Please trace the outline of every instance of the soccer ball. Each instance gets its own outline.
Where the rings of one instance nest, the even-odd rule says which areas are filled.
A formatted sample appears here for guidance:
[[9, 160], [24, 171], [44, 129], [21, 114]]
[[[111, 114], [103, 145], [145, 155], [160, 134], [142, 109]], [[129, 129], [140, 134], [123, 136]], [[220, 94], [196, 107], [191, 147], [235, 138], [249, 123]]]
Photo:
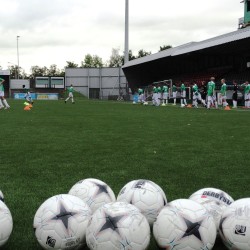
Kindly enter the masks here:
[[52, 197], [46, 200], [39, 208], [36, 213], [34, 217], [33, 225], [36, 237], [40, 245], [45, 249], [68, 249], [75, 248], [86, 245], [86, 231], [87, 225], [91, 216], [91, 211], [88, 205], [83, 201], [79, 198], [71, 195], [65, 194], [61, 194]]
[[160, 106], [166, 106], [166, 104], [164, 103]]
[[100, 180], [92, 178], [87, 178], [89, 179], [84, 179], [78, 182], [70, 189], [69, 194], [73, 195], [78, 197], [87, 203], [91, 209], [93, 213], [101, 206], [107, 203], [113, 202], [117, 201], [114, 193], [110, 187], [104, 182]]
[[106, 204], [97, 210], [93, 215], [87, 228], [86, 240], [88, 247], [92, 250], [118, 250], [123, 249], [138, 250], [142, 250], [147, 249], [150, 241], [150, 228], [148, 223], [145, 217], [140, 213], [139, 209], [132, 205], [124, 202], [115, 202], [113, 203]]
[[185, 104], [181, 104], [181, 106], [179, 107], [184, 108], [185, 106]]
[[145, 101], [143, 104], [143, 105], [147, 106], [148, 104], [149, 103]]
[[168, 205], [161, 210], [153, 227], [153, 234], [155, 238], [157, 245], [162, 249], [174, 249], [178, 250], [182, 249], [189, 250], [197, 250], [204, 249], [211, 250], [215, 242], [216, 236], [216, 228], [215, 223], [213, 218], [207, 211], [203, 206], [191, 200], [185, 199], [179, 199], [168, 203]]
[[4, 202], [0, 201], [0, 246], [3, 246], [8, 240], [11, 234], [13, 227], [13, 222], [11, 213], [8, 207], [7, 206]]
[[133, 100], [133, 104], [136, 104], [135, 100], [134, 102]]
[[221, 217], [222, 214], [225, 208], [229, 206], [232, 202], [234, 202], [233, 198], [223, 191], [219, 189], [213, 188], [205, 188], [199, 190], [191, 195], [189, 198], [190, 199], [199, 203], [203, 205], [213, 217], [215, 221], [217, 229], [218, 231]]
[[155, 183], [151, 181], [147, 180], [133, 180], [125, 185], [120, 191], [117, 198], [117, 201], [127, 202], [136, 206], [143, 213], [152, 227], [154, 221], [155, 221], [157, 216], [162, 208], [167, 204], [167, 199], [165, 194], [161, 188]]
[[1, 190], [0, 191], [0, 201], [3, 201], [4, 203], [4, 196]]
[[225, 245], [229, 249], [246, 250], [250, 250], [250, 198], [243, 198], [245, 199], [240, 199], [234, 202], [224, 210], [220, 223], [219, 230], [220, 235]]

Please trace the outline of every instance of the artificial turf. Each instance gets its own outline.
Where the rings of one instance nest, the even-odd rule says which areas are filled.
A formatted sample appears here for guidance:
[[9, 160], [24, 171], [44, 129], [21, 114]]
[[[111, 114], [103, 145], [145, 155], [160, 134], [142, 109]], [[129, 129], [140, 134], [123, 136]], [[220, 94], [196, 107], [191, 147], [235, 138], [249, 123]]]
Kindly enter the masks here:
[[[97, 178], [107, 183], [117, 195], [119, 191], [127, 182], [137, 179], [149, 179], [160, 185], [165, 192], [169, 201], [181, 198], [187, 198], [194, 192], [205, 187], [212, 187], [222, 189], [235, 199], [249, 197], [250, 156], [249, 151], [249, 135], [250, 111], [241, 109], [228, 111], [221, 110], [191, 109], [170, 106], [162, 107], [135, 105], [125, 102], [103, 101], [90, 101], [79, 98], [74, 105], [69, 102], [65, 104], [63, 100], [57, 101], [36, 101], [31, 111], [24, 111], [23, 101], [17, 100], [8, 100], [11, 106], [11, 110], [0, 110], [0, 140], [1, 144], [0, 159], [0, 188], [4, 194], [6, 203], [12, 214], [14, 226], [10, 239], [3, 249], [42, 249], [37, 242], [32, 228], [34, 215], [39, 206], [48, 198], [57, 194], [66, 193], [77, 181], [87, 178]], [[213, 249], [220, 250], [226, 249], [218, 239]], [[155, 242], [152, 238], [149, 250], [157, 249]]]

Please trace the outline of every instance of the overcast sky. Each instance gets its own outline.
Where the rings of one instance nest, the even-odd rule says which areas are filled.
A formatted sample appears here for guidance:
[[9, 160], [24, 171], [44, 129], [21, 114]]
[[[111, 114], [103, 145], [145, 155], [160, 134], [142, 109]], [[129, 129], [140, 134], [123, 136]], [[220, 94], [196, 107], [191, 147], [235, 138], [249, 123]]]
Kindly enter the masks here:
[[[19, 65], [29, 74], [31, 66], [49, 66], [54, 63], [61, 69], [66, 65], [66, 61], [72, 61], [80, 65], [86, 54], [99, 55], [105, 63], [110, 57], [112, 48], [119, 48], [122, 55], [124, 48], [125, 0], [0, 0], [0, 66], [6, 70], [11, 63], [17, 64], [17, 34], [19, 37]], [[154, 0], [129, 0], [130, 22], [129, 48], [135, 54], [141, 49], [155, 53], [159, 50], [160, 46], [167, 45], [175, 46], [194, 41], [199, 41], [236, 30], [238, 26], [238, 19], [244, 15], [243, 6], [238, 0]]]

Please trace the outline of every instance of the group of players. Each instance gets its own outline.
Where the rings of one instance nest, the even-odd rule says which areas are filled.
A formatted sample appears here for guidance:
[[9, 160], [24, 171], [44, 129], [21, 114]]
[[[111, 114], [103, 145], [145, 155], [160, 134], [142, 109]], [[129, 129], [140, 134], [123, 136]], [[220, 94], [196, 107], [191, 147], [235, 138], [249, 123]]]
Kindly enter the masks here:
[[[220, 89], [217, 95], [215, 89], [215, 78], [212, 76], [208, 82], [202, 81], [200, 88], [195, 82], [191, 87], [192, 91], [192, 106], [198, 109], [198, 103], [201, 103], [203, 107], [209, 109], [212, 107], [218, 109], [218, 99], [219, 97], [221, 102], [223, 107], [227, 107], [229, 105], [227, 101], [227, 86], [225, 78], [220, 80], [221, 84]], [[148, 97], [142, 88], [138, 88], [138, 102], [144, 104], [148, 104], [147, 100], [149, 97], [152, 98], [152, 105], [157, 106], [166, 106], [166, 105], [171, 97], [170, 94], [170, 87], [166, 81], [161, 84], [152, 84], [150, 93], [148, 93]], [[232, 96], [233, 108], [237, 108], [238, 102], [238, 91], [242, 89], [244, 93], [245, 108], [250, 108], [250, 85], [248, 81], [245, 81], [242, 85], [238, 85], [236, 81], [233, 81], [233, 94]], [[186, 86], [182, 80], [178, 89], [175, 83], [172, 86], [171, 92], [172, 92], [173, 105], [176, 105], [177, 93], [179, 89], [180, 92], [180, 104], [182, 108], [188, 105], [186, 98], [187, 95], [186, 90]]]

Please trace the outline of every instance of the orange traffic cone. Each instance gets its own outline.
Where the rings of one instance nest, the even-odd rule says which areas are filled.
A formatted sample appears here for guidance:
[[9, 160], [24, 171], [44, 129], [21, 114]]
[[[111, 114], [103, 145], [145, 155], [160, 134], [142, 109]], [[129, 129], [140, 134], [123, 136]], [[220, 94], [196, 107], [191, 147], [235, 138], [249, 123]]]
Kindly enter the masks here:
[[26, 111], [27, 111], [31, 110], [29, 106], [25, 106], [24, 109]]
[[230, 110], [232, 109], [228, 106], [227, 106], [223, 109], [226, 110]]

